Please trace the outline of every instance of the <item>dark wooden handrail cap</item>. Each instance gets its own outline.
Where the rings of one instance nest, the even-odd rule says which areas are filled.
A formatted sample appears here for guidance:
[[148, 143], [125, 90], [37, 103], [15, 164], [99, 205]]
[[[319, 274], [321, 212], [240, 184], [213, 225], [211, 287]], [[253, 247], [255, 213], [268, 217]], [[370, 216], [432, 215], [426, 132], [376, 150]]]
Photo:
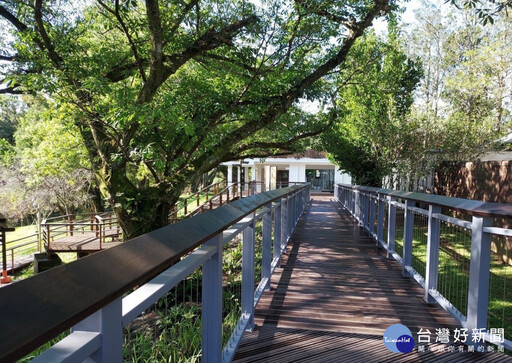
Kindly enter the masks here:
[[146, 282], [174, 264], [181, 257], [264, 205], [304, 188], [304, 186], [292, 186], [244, 198], [215, 209], [135, 238], [120, 245], [88, 256], [71, 263], [57, 267], [0, 289], [0, 362], [10, 362], [22, 357], [134, 288]]
[[400, 191], [380, 188], [339, 184], [342, 186], [351, 188], [363, 192], [370, 192], [397, 198], [402, 198], [418, 202], [422, 202], [460, 211], [466, 212], [471, 215], [495, 217], [512, 217], [512, 204], [506, 203], [497, 203], [450, 197], [432, 194]]

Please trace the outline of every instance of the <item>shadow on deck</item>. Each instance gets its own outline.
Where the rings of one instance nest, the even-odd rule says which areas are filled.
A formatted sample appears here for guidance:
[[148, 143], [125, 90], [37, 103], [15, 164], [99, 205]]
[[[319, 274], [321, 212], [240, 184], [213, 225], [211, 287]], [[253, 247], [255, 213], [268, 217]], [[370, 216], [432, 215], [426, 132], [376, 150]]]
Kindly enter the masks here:
[[[401, 361], [442, 362], [464, 361], [499, 362], [512, 361], [510, 357], [500, 353], [479, 354], [466, 352], [468, 347], [436, 343], [436, 329], [448, 328], [453, 336], [453, 329], [459, 327], [455, 319], [438, 306], [426, 304], [423, 300], [423, 290], [414, 280], [402, 276], [401, 267], [397, 262], [386, 259], [385, 251], [377, 248], [376, 243], [331, 196], [314, 196], [311, 205], [297, 226], [281, 268], [277, 269], [272, 278], [272, 290], [265, 293], [256, 309], [256, 329], [252, 332], [246, 332], [234, 358], [235, 362], [267, 361], [276, 362], [320, 361], [324, 362]], [[409, 354], [393, 353], [387, 350], [383, 343], [383, 335], [386, 328], [395, 323], [403, 324], [410, 329], [416, 342], [416, 348]], [[432, 344], [417, 343], [417, 332], [421, 329], [429, 329]], [[424, 353], [418, 350], [419, 345], [426, 348]]]

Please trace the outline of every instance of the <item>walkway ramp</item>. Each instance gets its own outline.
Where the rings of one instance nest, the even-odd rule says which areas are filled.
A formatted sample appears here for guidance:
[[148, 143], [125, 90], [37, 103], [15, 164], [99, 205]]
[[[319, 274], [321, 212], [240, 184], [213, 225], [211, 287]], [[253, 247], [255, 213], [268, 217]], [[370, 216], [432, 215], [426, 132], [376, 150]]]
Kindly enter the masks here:
[[411, 331], [415, 340], [420, 329], [429, 329], [434, 343], [437, 328], [448, 328], [452, 332], [458, 325], [455, 319], [437, 305], [427, 305], [423, 300], [423, 291], [414, 280], [402, 276], [401, 267], [397, 262], [388, 260], [384, 252], [376, 247], [376, 242], [358, 227], [353, 218], [330, 196], [314, 196], [307, 213], [298, 224], [289, 246], [289, 252], [272, 277], [272, 290], [264, 294], [256, 310], [256, 329], [252, 332], [246, 332], [234, 358], [234, 362], [381, 362], [418, 361], [425, 362], [458, 361], [509, 362], [512, 358], [500, 353], [477, 354], [459, 351], [459, 346], [438, 343], [427, 345], [435, 351], [419, 352], [417, 346], [425, 344], [416, 342], [416, 348], [409, 354], [393, 353], [387, 350], [382, 342], [385, 329], [395, 323], [406, 325]]

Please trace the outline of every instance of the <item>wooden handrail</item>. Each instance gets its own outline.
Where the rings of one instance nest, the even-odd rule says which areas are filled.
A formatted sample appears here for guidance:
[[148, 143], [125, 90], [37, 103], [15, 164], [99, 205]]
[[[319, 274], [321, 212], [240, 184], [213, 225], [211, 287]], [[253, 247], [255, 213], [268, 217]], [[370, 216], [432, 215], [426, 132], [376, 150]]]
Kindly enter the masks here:
[[[131, 240], [113, 248], [108, 249], [72, 263], [57, 267], [43, 273], [0, 289], [0, 320], [2, 324], [0, 331], [0, 361], [12, 361], [20, 358], [115, 300], [136, 286], [142, 284], [171, 266], [184, 255], [256, 210], [271, 202], [307, 187], [295, 186], [247, 197], [209, 212], [159, 229]], [[19, 329], [29, 325], [31, 329]]]
[[495, 203], [459, 198], [423, 193], [418, 193], [392, 190], [388, 189], [362, 186], [358, 186], [342, 184], [338, 184], [339, 186], [346, 187], [362, 192], [368, 192], [375, 193], [396, 198], [401, 198], [417, 202], [421, 202], [466, 212], [470, 215], [501, 217], [512, 217], [512, 204], [504, 203]]

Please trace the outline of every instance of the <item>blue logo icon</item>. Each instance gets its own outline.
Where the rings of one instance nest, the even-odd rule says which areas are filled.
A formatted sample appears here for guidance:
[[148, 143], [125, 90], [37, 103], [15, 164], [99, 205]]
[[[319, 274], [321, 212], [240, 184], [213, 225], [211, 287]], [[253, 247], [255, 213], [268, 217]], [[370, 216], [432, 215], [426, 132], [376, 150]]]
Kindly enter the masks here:
[[411, 331], [405, 325], [399, 324], [394, 324], [389, 326], [384, 333], [383, 341], [387, 349], [395, 353], [407, 353], [411, 352], [414, 348], [415, 344]]

